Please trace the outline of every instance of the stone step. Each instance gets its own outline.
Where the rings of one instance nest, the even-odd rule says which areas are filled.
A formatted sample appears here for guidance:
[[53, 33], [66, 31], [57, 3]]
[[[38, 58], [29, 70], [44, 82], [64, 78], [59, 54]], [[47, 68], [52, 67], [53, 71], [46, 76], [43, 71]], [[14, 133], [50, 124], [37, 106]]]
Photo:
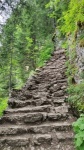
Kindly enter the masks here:
[[29, 107], [17, 108], [13, 109], [7, 108], [9, 109], [5, 111], [4, 114], [10, 114], [14, 113], [12, 114], [17, 113], [26, 113], [39, 112], [47, 112], [48, 113], [54, 111], [56, 113], [60, 112], [58, 113], [62, 112], [60, 113], [68, 113], [68, 105], [63, 106], [55, 107], [51, 105], [42, 105], [44, 106], [39, 106], [33, 107], [35, 106]]
[[56, 112], [48, 113], [40, 112], [37, 112], [33, 113], [17, 113], [19, 114], [16, 113], [7, 115], [7, 114], [3, 116], [0, 120], [1, 125], [3, 123], [18, 124], [23, 124], [21, 123], [26, 124], [41, 123], [48, 120], [49, 121], [61, 121], [62, 120], [63, 121], [67, 119], [68, 119], [69, 114], [65, 112], [61, 113], [61, 112], [54, 113]]
[[48, 105], [51, 104], [51, 100], [44, 98], [38, 98], [40, 99], [35, 100], [37, 99], [24, 100], [26, 101], [18, 100], [13, 99], [15, 100], [10, 99], [8, 102], [9, 107], [12, 108], [19, 108], [27, 106], [31, 106], [29, 107], [34, 106]]
[[8, 147], [8, 146], [12, 149], [16, 147], [16, 148], [20, 148], [21, 147], [22, 149], [21, 150], [25, 148], [22, 148], [23, 147], [27, 146], [25, 147], [29, 148], [27, 147], [34, 145], [32, 146], [40, 145], [38, 146], [45, 144], [46, 144], [50, 145], [52, 141], [52, 136], [49, 134], [44, 134], [40, 135], [42, 134], [34, 135], [30, 135], [32, 136], [25, 134], [22, 136], [11, 136], [9, 137], [5, 136], [4, 138], [0, 139], [0, 150], [2, 150], [3, 145], [4, 147]]
[[[61, 64], [58, 62], [57, 61], [58, 65], [54, 64], [56, 65], [48, 66], [48, 64], [46, 69], [55, 70], [55, 72], [57, 68], [58, 70], [60, 66], [60, 68], [64, 67], [62, 68], [66, 67], [64, 66], [65, 62], [64, 60]], [[40, 73], [39, 72], [39, 74], [40, 74]]]
[[[60, 142], [56, 144], [54, 148], [52, 147], [52, 150], [72, 150], [76, 150], [74, 146], [74, 145], [73, 141], [68, 142], [70, 141], [67, 142], [67, 141], [63, 142]], [[46, 150], [51, 150], [51, 149], [43, 149]]]
[[66, 103], [64, 102], [65, 100], [65, 98], [61, 99], [63, 98], [59, 98], [57, 97], [53, 99], [53, 102], [54, 106], [60, 106]]
[[[58, 74], [58, 69], [60, 74], [63, 69], [63, 72], [66, 68], [67, 67], [62, 64], [59, 64], [60, 62], [57, 62], [55, 65], [54, 63], [55, 66], [53, 68], [53, 64], [52, 67], [49, 65], [46, 66], [44, 70], [41, 71], [41, 72], [37, 74], [40, 78], [41, 77], [46, 74], [48, 73], [53, 75], [54, 72], [55, 76], [57, 72]], [[58, 63], [58, 65], [56, 65], [57, 63]], [[53, 70], [53, 74], [52, 72]]]
[[62, 82], [61, 84], [54, 84], [53, 86], [49, 87], [47, 87], [47, 89], [51, 90], [49, 91], [53, 93], [61, 90], [65, 90], [67, 86], [64, 84], [62, 86]]
[[65, 106], [54, 107], [56, 113], [58, 113], [58, 112], [62, 114], [64, 113], [68, 113], [68, 111], [69, 105], [63, 105]]
[[67, 79], [62, 79], [60, 80], [55, 80], [51, 82], [50, 82], [48, 86], [51, 85], [49, 86], [53, 86], [53, 85], [58, 83], [59, 85], [60, 83], [60, 87], [62, 83], [62, 87], [64, 83], [64, 85], [67, 83]]
[[30, 101], [32, 100], [28, 101], [28, 100], [23, 101], [19, 100], [14, 100], [16, 99], [12, 100], [10, 99], [8, 102], [8, 106], [11, 108], [17, 108], [24, 107], [28, 105], [34, 105], [35, 106], [36, 105], [35, 101]]
[[[57, 133], [53, 138], [53, 135], [51, 134], [41, 134], [33, 135], [33, 134], [31, 135], [23, 134], [23, 136], [5, 136], [3, 139], [3, 136], [0, 140], [0, 150], [24, 150], [22, 149], [27, 150], [41, 150], [42, 147], [42, 150], [52, 150], [50, 149], [55, 150], [74, 150], [73, 141], [72, 143], [73, 137], [73, 136], [72, 132], [66, 133], [62, 133], [61, 131], [62, 136], [60, 136], [60, 133]], [[67, 135], [69, 134], [70, 136]]]
[[[46, 98], [37, 99], [39, 100], [33, 99], [23, 101], [21, 100], [10, 99], [8, 102], [10, 108], [19, 108], [27, 106], [31, 106], [29, 107], [33, 106], [37, 106], [48, 105], [50, 104], [50, 106], [53, 100], [53, 103], [57, 106], [59, 106], [63, 104], [65, 99], [65, 97], [61, 96], [63, 97], [59, 96], [61, 97], [54, 97], [50, 98], [52, 97], [48, 95], [46, 100]], [[54, 99], [54, 100], [51, 99], [55, 98]]]
[[21, 113], [17, 114], [17, 113], [7, 115], [7, 114], [3, 116], [0, 120], [0, 123], [3, 124], [7, 123], [12, 124], [22, 124], [23, 123], [24, 124], [35, 123], [39, 122], [37, 123], [42, 122], [47, 119], [47, 113], [42, 113], [36, 112], [38, 113]]
[[[33, 142], [30, 142], [34, 144], [33, 145], [37, 146], [38, 145], [39, 146], [44, 144], [48, 145], [46, 144], [51, 145], [52, 139], [52, 138], [51, 134], [36, 134], [38, 135], [33, 135]], [[32, 140], [32, 139], [31, 138], [31, 140]]]
[[60, 97], [64, 96], [65, 92], [63, 90], [59, 90], [59, 91], [53, 93], [53, 97]]
[[51, 108], [51, 105], [44, 105], [42, 106], [34, 106], [30, 107], [28, 106], [21, 108], [14, 108], [16, 109], [7, 108], [9, 109], [5, 111], [5, 114], [12, 113], [23, 113], [36, 112], [50, 112]]
[[59, 131], [66, 131], [64, 132], [69, 131], [72, 129], [72, 120], [67, 120], [69, 121], [59, 122], [60, 121], [53, 123], [49, 122], [41, 124], [42, 125], [35, 125], [29, 126], [31, 125], [27, 126], [29, 125], [0, 125], [0, 136], [9, 135], [18, 135], [27, 134], [25, 133], [30, 134], [43, 134], [48, 133], [54, 131], [58, 132]]
[[[61, 80], [63, 84], [65, 82], [67, 82], [62, 80], [66, 80], [65, 79], [64, 70], [62, 67], [60, 70], [58, 68], [56, 72], [56, 70], [54, 70], [52, 75], [51, 71], [49, 72], [46, 71], [44, 74], [40, 75], [39, 80], [40, 80], [40, 84], [43, 83], [49, 83], [50, 80], [53, 80], [58, 82], [59, 83], [58, 81], [60, 81], [61, 84]], [[48, 78], [47, 76], [48, 73]], [[43, 79], [44, 77], [44, 81]], [[58, 73], [59, 72], [59, 75]]]
[[60, 55], [65, 53], [65, 50], [63, 49], [59, 49], [55, 51], [54, 54], [55, 55], [60, 54]]
[[74, 133], [70, 131], [65, 131], [67, 132], [56, 132], [56, 135], [59, 142], [61, 142], [67, 140], [65, 141], [69, 140], [72, 140], [74, 137]]
[[69, 114], [65, 112], [65, 113], [58, 112], [56, 113], [48, 113], [48, 117], [47, 117], [49, 121], [58, 121], [63, 120], [63, 121], [67, 119], [68, 119]]
[[[27, 137], [21, 136], [23, 137], [19, 136], [14, 136], [16, 137], [12, 136], [14, 137], [10, 136], [10, 137], [5, 136], [5, 137], [0, 139], [0, 148], [1, 146], [2, 144], [5, 148], [6, 146], [6, 145], [14, 147], [27, 146], [25, 145], [29, 146], [30, 138], [31, 137]], [[1, 150], [2, 149], [0, 149], [0, 150]]]

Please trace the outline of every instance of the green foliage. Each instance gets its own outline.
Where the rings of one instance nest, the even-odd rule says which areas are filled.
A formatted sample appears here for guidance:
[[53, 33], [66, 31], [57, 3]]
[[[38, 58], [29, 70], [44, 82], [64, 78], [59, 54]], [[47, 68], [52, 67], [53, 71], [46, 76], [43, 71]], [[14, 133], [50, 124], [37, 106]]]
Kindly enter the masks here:
[[6, 109], [8, 104], [7, 105], [8, 98], [0, 98], [0, 116], [4, 115], [3, 114], [3, 111]]
[[52, 42], [50, 40], [53, 29], [52, 25], [53, 27], [52, 19], [47, 16], [49, 10], [45, 9], [45, 5], [49, 2], [49, 0], [45, 1], [44, 2], [40, 0], [40, 1], [35, 0], [31, 1], [24, 0], [26, 1], [20, 1], [17, 6], [13, 11], [10, 17], [7, 21], [5, 25], [3, 27], [2, 32], [0, 35], [1, 44], [2, 44], [0, 48], [0, 72], [2, 72], [0, 76], [0, 95], [3, 96], [8, 96], [8, 91], [13, 88], [17, 88], [15, 89], [21, 88], [21, 86], [25, 83], [27, 79], [30, 75], [35, 69], [36, 67], [41, 66], [43, 65], [45, 60], [49, 58], [50, 56], [51, 49], [53, 49]]
[[77, 22], [80, 22], [78, 21], [83, 22], [84, 22], [84, 0], [79, 0], [81, 1], [77, 0], [70, 0], [69, 6], [67, 11], [63, 12], [63, 15], [61, 19], [64, 20], [64, 25], [62, 27], [62, 31], [66, 33], [69, 32], [75, 32], [73, 31], [77, 30], [78, 26], [77, 28]]
[[46, 61], [51, 57], [51, 53], [53, 50], [53, 43], [52, 45], [50, 35], [45, 41], [42, 46], [43, 47], [39, 47], [41, 48], [39, 52], [39, 55], [37, 61], [37, 67], [40, 67], [44, 65], [45, 64], [45, 60]]
[[70, 103], [72, 103], [76, 108], [77, 106], [77, 108], [80, 112], [83, 111], [84, 111], [84, 82], [83, 82], [79, 84], [70, 84], [67, 90], [69, 94], [70, 95], [68, 99]]
[[73, 123], [73, 127], [75, 134], [75, 143], [77, 150], [84, 150], [84, 114], [82, 114], [79, 119], [75, 122]]
[[[76, 49], [76, 42], [80, 44], [80, 47], [83, 47], [84, 43], [83, 40], [84, 36], [83, 32], [84, 32], [82, 27], [82, 29], [78, 26], [78, 22], [84, 23], [84, 1], [82, 0], [81, 1], [75, 0], [70, 0], [70, 2], [68, 6], [68, 10], [67, 11], [63, 11], [62, 15], [60, 19], [64, 23], [61, 25], [60, 23], [61, 29], [61, 33], [62, 31], [64, 35], [65, 33], [70, 37], [69, 41], [69, 45], [67, 47], [67, 55], [66, 53], [67, 60], [66, 64], [67, 68], [66, 74], [68, 79], [68, 86], [67, 91], [69, 95], [69, 96], [68, 100], [70, 104], [74, 106], [79, 112], [79, 113], [84, 112], [84, 84], [83, 71], [80, 75], [81, 80], [82, 78], [82, 82], [78, 83], [78, 84], [76, 83], [74, 78], [78, 73], [78, 69], [76, 65], [74, 60], [76, 60], [77, 56], [76, 57], [76, 52], [75, 47]], [[75, 133], [75, 141], [74, 139], [75, 145], [77, 150], [83, 150], [84, 148], [84, 114], [82, 115], [81, 115], [79, 119], [73, 124], [73, 128]], [[76, 34], [78, 33], [76, 32], [80, 32], [80, 35], [75, 43], [75, 40], [74, 41], [75, 35]]]

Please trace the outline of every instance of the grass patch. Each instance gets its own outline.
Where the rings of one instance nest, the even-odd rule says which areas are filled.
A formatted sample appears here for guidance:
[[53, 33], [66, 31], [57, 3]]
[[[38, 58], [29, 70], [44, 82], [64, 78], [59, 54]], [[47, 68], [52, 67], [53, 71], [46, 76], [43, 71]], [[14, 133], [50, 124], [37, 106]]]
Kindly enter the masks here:
[[0, 118], [3, 114], [3, 111], [7, 108], [8, 104], [7, 105], [8, 99], [9, 98], [0, 98]]

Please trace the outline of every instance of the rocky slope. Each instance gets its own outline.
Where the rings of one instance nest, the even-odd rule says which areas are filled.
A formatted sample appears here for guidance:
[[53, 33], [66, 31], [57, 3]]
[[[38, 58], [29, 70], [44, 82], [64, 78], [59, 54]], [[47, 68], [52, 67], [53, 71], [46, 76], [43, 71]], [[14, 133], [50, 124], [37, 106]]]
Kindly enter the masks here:
[[70, 106], [65, 102], [67, 96], [65, 90], [67, 86], [67, 80], [65, 74], [65, 65], [64, 65], [66, 60], [64, 52], [65, 51], [60, 49], [54, 52], [52, 58], [51, 56], [51, 60], [48, 61], [45, 66], [40, 69], [38, 69], [36, 74], [29, 79], [26, 84], [22, 89], [17, 91], [13, 90], [11, 97], [9, 100], [9, 108], [5, 111], [4, 115], [0, 120], [0, 150], [74, 150], [73, 141], [72, 123], [75, 119], [70, 112]]

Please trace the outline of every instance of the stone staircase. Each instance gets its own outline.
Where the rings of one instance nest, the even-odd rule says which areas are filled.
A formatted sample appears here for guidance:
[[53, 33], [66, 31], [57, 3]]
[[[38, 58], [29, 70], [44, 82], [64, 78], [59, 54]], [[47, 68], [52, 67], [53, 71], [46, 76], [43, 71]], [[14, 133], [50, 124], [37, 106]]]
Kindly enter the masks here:
[[75, 119], [70, 112], [70, 106], [65, 102], [67, 97], [65, 90], [67, 86], [67, 80], [65, 74], [65, 65], [64, 65], [66, 60], [64, 52], [64, 50], [58, 50], [53, 53], [51, 60], [48, 61], [45, 66], [37, 70], [35, 75], [30, 78], [27, 82], [25, 86], [20, 90], [13, 90], [11, 97], [9, 100], [9, 108], [4, 112], [4, 116], [0, 119], [0, 150], [75, 150], [73, 143], [73, 138], [72, 123]]

